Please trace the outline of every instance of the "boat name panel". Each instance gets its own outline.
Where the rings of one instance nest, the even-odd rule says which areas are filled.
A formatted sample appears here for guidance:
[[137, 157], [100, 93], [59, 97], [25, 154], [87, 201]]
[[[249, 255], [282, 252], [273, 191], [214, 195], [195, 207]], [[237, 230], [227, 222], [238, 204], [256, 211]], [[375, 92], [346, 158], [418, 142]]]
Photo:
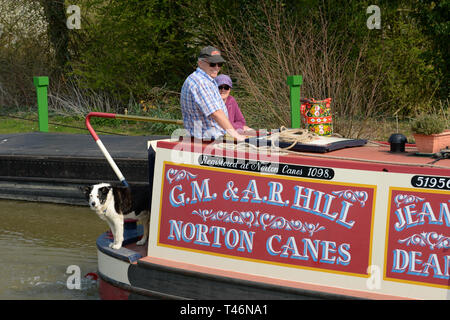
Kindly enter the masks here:
[[263, 174], [205, 166], [178, 164], [164, 161], [158, 239], [158, 246], [169, 246], [177, 249], [241, 259], [315, 270], [348, 274], [367, 277], [371, 256], [372, 222], [376, 189], [374, 185], [367, 185], [287, 177], [281, 175]]
[[232, 169], [243, 170], [245, 171], [280, 175], [328, 180], [332, 180], [335, 174], [332, 168], [321, 167], [303, 166], [290, 164], [286, 164], [274, 162], [266, 162], [250, 159], [244, 159], [220, 157], [207, 155], [200, 155], [198, 159], [198, 163], [203, 166], [215, 167]]
[[448, 289], [450, 276], [450, 256], [448, 252], [450, 245], [450, 213], [449, 209], [450, 201], [449, 194], [432, 190], [418, 190], [410, 188], [401, 188], [391, 187], [389, 205], [385, 265], [385, 276], [386, 280], [440, 287]]

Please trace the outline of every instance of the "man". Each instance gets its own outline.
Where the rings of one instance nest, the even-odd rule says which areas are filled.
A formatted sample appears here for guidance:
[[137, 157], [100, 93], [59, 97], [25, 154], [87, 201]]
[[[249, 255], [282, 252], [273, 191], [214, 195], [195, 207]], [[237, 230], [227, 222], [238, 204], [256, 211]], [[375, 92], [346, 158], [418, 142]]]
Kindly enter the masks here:
[[225, 61], [221, 55], [219, 50], [211, 46], [207, 46], [201, 50], [198, 59], [198, 68], [187, 78], [182, 87], [180, 103], [183, 116], [184, 126], [188, 131], [192, 137], [203, 139], [216, 139], [227, 133], [240, 142], [246, 138], [239, 134], [233, 127], [228, 118], [228, 114], [227, 109], [222, 99], [214, 79], [218, 74], [222, 65]]

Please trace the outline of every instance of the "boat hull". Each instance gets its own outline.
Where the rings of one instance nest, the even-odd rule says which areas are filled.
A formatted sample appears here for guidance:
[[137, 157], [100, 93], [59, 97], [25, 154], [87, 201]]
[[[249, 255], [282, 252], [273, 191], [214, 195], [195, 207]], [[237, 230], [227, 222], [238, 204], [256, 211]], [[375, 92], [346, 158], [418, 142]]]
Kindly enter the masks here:
[[[209, 270], [195, 271], [196, 266], [183, 264], [178, 266], [166, 260], [137, 258], [141, 256], [138, 252], [130, 253], [137, 248], [134, 244], [126, 246], [117, 253], [111, 254], [109, 248], [98, 245], [109, 238], [109, 233], [104, 233], [97, 242], [98, 250], [98, 260], [99, 290], [100, 298], [104, 300], [133, 300], [147, 299], [182, 300], [187, 299], [210, 300], [234, 300], [238, 297], [243, 300], [255, 300], [300, 299], [304, 300], [313, 299], [358, 299], [354, 296], [297, 287], [291, 287], [273, 283], [268, 279], [246, 278], [239, 274], [224, 273], [219, 270]], [[137, 259], [130, 258], [133, 254]]]
[[160, 141], [155, 145], [156, 155], [153, 196], [150, 233], [147, 249], [138, 256], [132, 255], [137, 249], [131, 244], [125, 246], [123, 254], [112, 250], [99, 249], [99, 269], [101, 280], [130, 293], [127, 298], [145, 297], [151, 299], [403, 299], [449, 299], [449, 283], [450, 173], [449, 159], [431, 165], [427, 159], [413, 157], [415, 150], [401, 155], [389, 153], [388, 147], [364, 147], [334, 151], [324, 155], [303, 153], [261, 158], [259, 154], [232, 152], [222, 153], [208, 145]]

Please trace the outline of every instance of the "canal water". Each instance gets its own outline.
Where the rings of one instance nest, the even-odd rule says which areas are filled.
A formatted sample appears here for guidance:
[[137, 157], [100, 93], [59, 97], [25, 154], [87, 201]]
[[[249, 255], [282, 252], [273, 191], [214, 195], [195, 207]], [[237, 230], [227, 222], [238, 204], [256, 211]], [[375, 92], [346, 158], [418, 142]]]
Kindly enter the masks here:
[[98, 283], [88, 274], [97, 272], [96, 238], [108, 229], [107, 225], [92, 211], [87, 207], [4, 200], [0, 200], [0, 299], [20, 300], [41, 299], [47, 300], [60, 299], [99, 299], [98, 290]]

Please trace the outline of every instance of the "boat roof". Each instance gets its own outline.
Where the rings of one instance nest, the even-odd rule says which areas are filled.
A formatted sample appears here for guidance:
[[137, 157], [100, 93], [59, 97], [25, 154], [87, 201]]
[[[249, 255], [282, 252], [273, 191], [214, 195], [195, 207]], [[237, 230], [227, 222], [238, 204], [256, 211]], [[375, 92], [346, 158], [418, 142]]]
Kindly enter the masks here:
[[[348, 147], [323, 153], [311, 152], [292, 151], [286, 150], [285, 154], [280, 154], [278, 159], [280, 163], [287, 163], [311, 165], [326, 166], [334, 166], [343, 168], [404, 173], [416, 173], [438, 175], [450, 175], [450, 159], [442, 159], [434, 158], [429, 154], [420, 154], [414, 144], [405, 147], [405, 152], [394, 153], [390, 151], [390, 145], [380, 142], [367, 142], [364, 146]], [[180, 150], [196, 150], [193, 142], [167, 141], [158, 141], [158, 147], [170, 149], [176, 148]], [[246, 159], [264, 158], [256, 149], [247, 149], [243, 152], [226, 150], [226, 156], [243, 157]], [[215, 155], [224, 155], [223, 150], [219, 150], [211, 146], [211, 142], [202, 142], [200, 152]], [[192, 149], [187, 145], [180, 147], [179, 143], [186, 144], [190, 144]], [[259, 157], [254, 157], [256, 152]]]

